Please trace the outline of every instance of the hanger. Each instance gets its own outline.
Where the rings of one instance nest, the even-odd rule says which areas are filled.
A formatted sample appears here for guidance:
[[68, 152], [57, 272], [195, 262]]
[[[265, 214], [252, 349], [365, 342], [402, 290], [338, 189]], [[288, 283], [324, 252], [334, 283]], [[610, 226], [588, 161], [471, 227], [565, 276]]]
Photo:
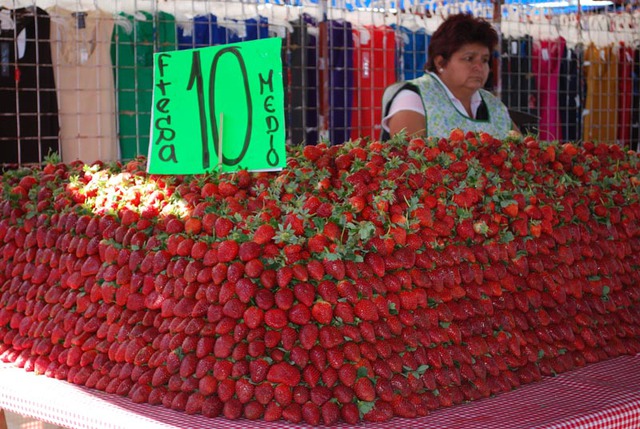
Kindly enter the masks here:
[[135, 20], [141, 21], [143, 22], [147, 21], [148, 18], [147, 17], [142, 11], [138, 10], [135, 10], [133, 14]]
[[[36, 0], [8, 0], [0, 3], [0, 6], [7, 7], [5, 8], [12, 10], [19, 9], [23, 8], [34, 7], [36, 6], [35, 1]], [[6, 6], [5, 5], [4, 3], [6, 3]]]
[[420, 19], [423, 15], [419, 13], [417, 9], [414, 9], [414, 5], [410, 5], [405, 11], [402, 15], [400, 22], [402, 26], [414, 32], [421, 28], [424, 28], [424, 22]]
[[277, 8], [267, 2], [264, 7], [268, 12], [267, 18], [270, 31], [278, 36], [278, 37], [285, 38], [288, 33], [293, 33], [294, 29], [291, 23], [292, 20], [297, 19], [292, 17], [291, 12], [295, 10], [290, 5], [286, 5]]
[[125, 33], [129, 35], [133, 32], [133, 25], [132, 21], [125, 16], [121, 15], [122, 14], [117, 14], [116, 16], [115, 14], [114, 24], [122, 28], [125, 32]]
[[64, 15], [59, 13], [53, 9], [48, 9], [47, 11], [50, 17], [50, 21], [58, 25], [58, 26], [66, 28], [69, 27], [69, 15], [71, 11], [58, 6], [58, 10], [62, 10], [66, 13]]
[[0, 30], [11, 30], [15, 29], [15, 23], [12, 17], [11, 16], [11, 9], [6, 9], [5, 8], [6, 12], [2, 11], [2, 13], [0, 13]]

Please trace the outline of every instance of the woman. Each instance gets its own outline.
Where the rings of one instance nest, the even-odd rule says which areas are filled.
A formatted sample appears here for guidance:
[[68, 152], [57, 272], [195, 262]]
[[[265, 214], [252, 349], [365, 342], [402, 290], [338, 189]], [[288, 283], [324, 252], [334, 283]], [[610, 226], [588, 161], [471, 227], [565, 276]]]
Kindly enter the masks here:
[[383, 101], [384, 117], [382, 122], [383, 140], [404, 130], [408, 136], [429, 137], [448, 137], [453, 129], [459, 128], [465, 131], [484, 131], [500, 139], [506, 138], [511, 130], [515, 128], [505, 105], [483, 87], [489, 76], [489, 64], [491, 53], [498, 43], [499, 39], [491, 24], [480, 18], [476, 18], [468, 14], [457, 14], [449, 17], [442, 23], [433, 35], [429, 44], [426, 68], [427, 72], [419, 78], [406, 82], [396, 84], [386, 91]]

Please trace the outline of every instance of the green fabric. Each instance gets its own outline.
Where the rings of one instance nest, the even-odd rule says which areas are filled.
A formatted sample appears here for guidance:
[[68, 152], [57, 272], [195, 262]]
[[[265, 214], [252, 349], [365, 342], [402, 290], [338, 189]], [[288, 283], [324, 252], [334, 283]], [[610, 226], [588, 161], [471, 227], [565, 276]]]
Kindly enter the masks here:
[[131, 24], [133, 29], [130, 33], [121, 25], [115, 25], [112, 40], [111, 51], [117, 95], [119, 141], [120, 145], [120, 158], [124, 160], [131, 159], [138, 155], [147, 155], [150, 135], [150, 127], [152, 103], [153, 69], [153, 55], [155, 51], [168, 51], [176, 49], [176, 24], [174, 15], [163, 12], [158, 13], [155, 20], [153, 15], [147, 12], [137, 12], [145, 16], [146, 20], [137, 19], [132, 15], [124, 13], [119, 13], [119, 19], [127, 19]]
[[486, 132], [499, 139], [505, 139], [513, 126], [507, 109], [502, 102], [486, 90], [480, 89], [480, 94], [487, 107], [488, 115], [488, 120], [480, 120], [467, 117], [458, 111], [451, 101], [442, 85], [428, 73], [412, 81], [419, 89], [425, 110], [426, 126], [426, 135], [436, 137], [448, 137], [453, 129], [459, 128], [465, 131]]

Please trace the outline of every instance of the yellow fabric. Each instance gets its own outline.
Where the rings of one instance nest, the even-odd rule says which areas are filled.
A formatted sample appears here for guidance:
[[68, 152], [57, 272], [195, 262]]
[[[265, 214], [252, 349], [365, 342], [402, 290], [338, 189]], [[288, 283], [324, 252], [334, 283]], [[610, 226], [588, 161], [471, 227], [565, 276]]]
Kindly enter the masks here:
[[587, 87], [586, 94], [584, 125], [584, 140], [596, 141], [610, 143], [615, 143], [617, 134], [618, 88], [618, 55], [616, 49], [611, 45], [604, 47], [597, 47], [591, 42], [586, 51], [584, 67]]

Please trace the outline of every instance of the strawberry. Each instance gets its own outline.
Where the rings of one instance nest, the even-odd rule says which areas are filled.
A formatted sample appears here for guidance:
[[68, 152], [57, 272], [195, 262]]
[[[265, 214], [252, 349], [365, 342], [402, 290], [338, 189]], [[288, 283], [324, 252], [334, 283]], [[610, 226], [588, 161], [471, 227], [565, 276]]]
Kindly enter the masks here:
[[235, 398], [230, 398], [226, 401], [221, 398], [224, 403], [222, 413], [225, 418], [232, 420], [239, 419], [242, 415], [243, 406], [239, 400]]
[[292, 267], [286, 266], [277, 270], [276, 275], [276, 279], [277, 283], [280, 288], [285, 288], [293, 278], [293, 272]]
[[240, 278], [235, 284], [235, 292], [241, 302], [246, 304], [254, 298], [256, 293], [257, 287], [254, 282], [247, 278]]
[[316, 404], [312, 402], [307, 402], [302, 405], [302, 417], [305, 422], [311, 425], [319, 425], [321, 422], [321, 411], [320, 407]]
[[321, 234], [317, 234], [308, 239], [307, 247], [311, 253], [321, 253], [328, 249], [330, 245], [330, 241], [325, 235]]
[[393, 409], [391, 405], [387, 402], [382, 401], [378, 400], [375, 404], [373, 409], [365, 413], [363, 417], [365, 421], [376, 422], [385, 422], [389, 420], [393, 417]]
[[355, 381], [354, 387], [354, 391], [359, 400], [370, 402], [374, 401], [375, 397], [375, 387], [371, 379], [367, 377], [362, 377]]
[[239, 248], [238, 243], [234, 240], [225, 240], [220, 243], [218, 248], [218, 252], [217, 257], [219, 262], [230, 262], [238, 256]]
[[341, 260], [329, 260], [325, 259], [323, 262], [324, 269], [326, 274], [332, 277], [337, 280], [341, 280], [345, 278], [346, 274], [346, 270], [344, 262]]
[[333, 318], [333, 308], [329, 302], [323, 301], [319, 301], [314, 304], [311, 311], [313, 317], [318, 323], [322, 325], [326, 325], [330, 324]]
[[264, 412], [264, 405], [256, 401], [252, 401], [244, 405], [244, 417], [249, 420], [258, 420], [263, 416]]
[[299, 384], [301, 378], [301, 374], [299, 370], [295, 367], [284, 362], [280, 362], [271, 366], [267, 374], [267, 380], [272, 383], [282, 384], [293, 387]]
[[205, 397], [202, 404], [201, 411], [202, 415], [212, 418], [218, 417], [222, 413], [223, 407], [222, 403], [218, 397], [214, 395], [212, 395]]
[[405, 398], [397, 394], [392, 401], [393, 415], [404, 418], [413, 418], [417, 416], [416, 406], [406, 398]]
[[216, 237], [221, 238], [227, 237], [233, 228], [233, 222], [229, 219], [222, 217], [218, 217], [215, 221], [214, 226], [214, 230]]
[[368, 321], [377, 321], [379, 318], [377, 306], [370, 300], [363, 299], [358, 301], [354, 307], [354, 312], [356, 316], [363, 320]]
[[330, 349], [339, 345], [344, 341], [340, 332], [336, 327], [332, 326], [323, 326], [320, 328], [319, 335], [320, 345], [326, 350]]
[[315, 344], [319, 334], [319, 330], [317, 326], [313, 324], [306, 324], [301, 327], [299, 334], [299, 340], [302, 347], [307, 350], [311, 350]]
[[315, 298], [315, 294], [316, 290], [315, 290], [314, 286], [309, 283], [303, 282], [297, 283], [294, 287], [294, 294], [296, 299], [307, 307], [311, 307], [313, 305]]
[[261, 327], [264, 319], [264, 312], [261, 308], [252, 306], [247, 308], [244, 312], [242, 317], [246, 324], [248, 328], [253, 329]]
[[300, 423], [303, 418], [302, 413], [302, 409], [300, 405], [296, 403], [292, 403], [283, 408], [282, 414], [282, 418], [291, 423]]
[[302, 303], [297, 303], [288, 311], [287, 315], [290, 321], [298, 325], [305, 325], [310, 321], [311, 317], [311, 312], [308, 306]]

